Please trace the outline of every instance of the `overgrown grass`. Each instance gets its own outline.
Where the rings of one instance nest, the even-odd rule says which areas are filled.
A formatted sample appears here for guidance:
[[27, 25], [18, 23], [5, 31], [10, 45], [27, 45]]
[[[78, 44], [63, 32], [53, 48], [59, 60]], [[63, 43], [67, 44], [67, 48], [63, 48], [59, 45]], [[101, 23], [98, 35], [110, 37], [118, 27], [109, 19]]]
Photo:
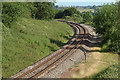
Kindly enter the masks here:
[[103, 70], [97, 74], [92, 77], [94, 78], [118, 78], [119, 74], [119, 71], [118, 70], [120, 67], [118, 64], [116, 64], [109, 66], [109, 67], [104, 70]]
[[32, 64], [36, 61], [39, 60], [44, 57], [52, 53], [56, 50], [58, 49], [65, 44], [68, 40], [67, 38], [70, 38], [73, 34], [73, 29], [69, 26], [67, 24], [63, 23], [53, 20], [49, 21], [41, 20], [29, 19], [23, 18], [18, 21], [19, 22], [14, 23], [12, 27], [10, 28], [8, 28], [3, 25], [3, 30], [2, 37], [3, 35], [2, 42], [3, 40], [2, 51], [2, 64], [3, 72], [2, 74], [4, 78], [10, 77], [12, 75], [18, 72], [28, 66]]

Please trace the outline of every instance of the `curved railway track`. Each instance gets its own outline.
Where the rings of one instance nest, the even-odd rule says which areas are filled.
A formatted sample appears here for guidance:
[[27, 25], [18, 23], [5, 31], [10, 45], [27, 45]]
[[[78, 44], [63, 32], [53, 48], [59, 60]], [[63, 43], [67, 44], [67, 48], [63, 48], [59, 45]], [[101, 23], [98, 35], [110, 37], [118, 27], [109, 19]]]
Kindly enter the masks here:
[[[31, 69], [23, 73], [21, 73], [15, 77], [13, 77], [15, 78], [11, 80], [16, 80], [24, 78], [23, 79], [31, 80], [35, 78], [39, 78], [42, 74], [48, 71], [57, 64], [61, 62], [63, 59], [68, 58], [66, 57], [74, 52], [74, 51], [82, 41], [87, 33], [88, 33], [88, 30], [80, 25], [76, 23], [64, 21], [60, 21], [62, 22], [66, 22], [68, 25], [72, 26], [75, 32], [73, 37], [72, 38], [69, 42], [70, 42], [67, 46], [62, 48], [62, 50], [58, 52], [50, 57], [49, 57], [45, 60], [41, 62], [41, 63], [36, 66], [35, 66]], [[43, 57], [42, 61], [44, 59]], [[12, 76], [11, 78], [13, 78]]]

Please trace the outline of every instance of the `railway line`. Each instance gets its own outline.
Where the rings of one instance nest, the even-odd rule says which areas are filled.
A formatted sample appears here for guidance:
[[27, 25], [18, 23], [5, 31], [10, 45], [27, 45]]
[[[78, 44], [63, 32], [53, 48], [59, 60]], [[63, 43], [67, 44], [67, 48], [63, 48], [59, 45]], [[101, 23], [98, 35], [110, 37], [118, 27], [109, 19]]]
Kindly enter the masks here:
[[74, 30], [74, 32], [75, 32], [73, 36], [68, 43], [68, 44], [62, 47], [61, 48], [61, 49], [57, 51], [53, 54], [49, 55], [42, 59], [34, 66], [30, 69], [26, 70], [21, 70], [23, 71], [19, 72], [16, 74], [10, 77], [12, 80], [24, 79], [25, 80], [31, 80], [36, 78], [40, 78], [42, 75], [43, 74], [50, 70], [51, 69], [56, 65], [62, 62], [62, 60], [66, 59], [68, 56], [69, 55], [70, 55], [74, 52], [77, 47], [79, 47], [80, 43], [81, 43], [85, 36], [88, 32], [88, 30], [82, 26], [76, 23], [66, 21], [62, 21], [60, 20], [58, 21], [64, 22], [71, 26]]

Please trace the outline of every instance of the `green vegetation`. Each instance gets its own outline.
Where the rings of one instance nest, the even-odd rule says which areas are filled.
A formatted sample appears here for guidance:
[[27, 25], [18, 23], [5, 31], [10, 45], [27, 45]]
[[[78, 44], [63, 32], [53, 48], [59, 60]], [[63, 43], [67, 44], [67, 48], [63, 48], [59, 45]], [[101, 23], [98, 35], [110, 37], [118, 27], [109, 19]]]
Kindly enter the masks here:
[[30, 65], [34, 63], [35, 61], [39, 60], [44, 57], [52, 53], [58, 49], [66, 43], [70, 38], [73, 34], [73, 32], [72, 28], [67, 25], [67, 24], [59, 22], [54, 20], [48, 21], [43, 20], [39, 20], [23, 18], [22, 19], [15, 23], [13, 25], [11, 28], [7, 28], [6, 26], [3, 26], [3, 41], [2, 52], [3, 50], [2, 59], [3, 77], [5, 78], [10, 76]]
[[[118, 14], [119, 13], [118, 10], [119, 12], [118, 6], [120, 6], [120, 2], [116, 3], [113, 3], [104, 5], [101, 7], [97, 7], [94, 5], [93, 7], [89, 7], [89, 9], [94, 9], [95, 11], [95, 13], [93, 13], [90, 11], [85, 12], [81, 13], [75, 8], [71, 7], [72, 8], [68, 8], [62, 11], [60, 11], [58, 16], [61, 14], [64, 14], [60, 16], [64, 16], [62, 17], [56, 17], [59, 18], [60, 18], [64, 20], [72, 21], [80, 23], [88, 24], [94, 26], [96, 30], [96, 32], [102, 35], [102, 45], [101, 43], [102, 49], [103, 51], [107, 51], [111, 52], [120, 53], [120, 39], [119, 41], [120, 37], [119, 35], [120, 31], [120, 28], [118, 26], [120, 25], [119, 20], [120, 22]], [[87, 9], [87, 7], [84, 7], [84, 9]]]
[[49, 19], [53, 19], [55, 14], [54, 15], [55, 11], [53, 8], [54, 4], [55, 3], [49, 2], [41, 2], [33, 3], [29, 3], [25, 2], [27, 3], [21, 2], [22, 3], [16, 2], [17, 3], [12, 2], [6, 3], [7, 2], [3, 3], [2, 8], [2, 22], [3, 22], [5, 26], [10, 27], [11, 27], [11, 24], [17, 21], [19, 17], [33, 18], [38, 19], [43, 19], [47, 20]]
[[91, 22], [93, 18], [92, 14], [89, 12], [87, 12], [83, 14], [83, 22]]
[[19, 17], [24, 17], [29, 18], [33, 17], [32, 14], [33, 16], [33, 12], [35, 8], [32, 3], [23, 3], [25, 2], [19, 3], [14, 3], [10, 2], [12, 3], [8, 3], [4, 2], [6, 3], [2, 3], [2, 21], [4, 24], [5, 25], [8, 27], [11, 27], [11, 24], [17, 21]]
[[120, 41], [118, 35], [120, 31], [118, 28], [118, 3], [114, 4], [112, 4], [108, 5], [110, 4], [105, 5], [100, 9], [96, 12], [93, 20], [95, 28], [96, 28], [96, 32], [99, 32], [97, 33], [102, 34], [102, 41], [103, 45], [102, 45], [103, 47], [101, 48], [105, 51], [110, 51], [119, 53], [120, 51]]
[[78, 63], [69, 70], [71, 71], [67, 73], [68, 76], [63, 77], [66, 78], [78, 78], [78, 79], [75, 80], [80, 80], [79, 78], [86, 78], [89, 79], [94, 80], [94, 79], [96, 80], [96, 78], [117, 78], [119, 77], [118, 73], [119, 75], [119, 67], [120, 69], [119, 63], [119, 59], [118, 61], [119, 55], [117, 54], [109, 53], [101, 52], [101, 48], [99, 47], [90, 47], [92, 48], [90, 49], [95, 51], [91, 52], [91, 55], [87, 58], [86, 63], [84, 60], [82, 63]]
[[38, 19], [53, 19], [55, 14], [55, 10], [53, 9], [54, 3], [48, 2], [42, 2], [44, 3], [38, 2], [40, 3], [37, 2], [35, 3], [34, 4], [35, 9], [36, 7], [35, 14], [35, 18]]
[[57, 12], [55, 17], [56, 19], [60, 19], [70, 21], [72, 21], [80, 23], [83, 22], [81, 23], [86, 23], [91, 22], [93, 17], [91, 12], [80, 13], [75, 7], [69, 7], [71, 8], [67, 8], [64, 10], [58, 10], [58, 12]]
[[71, 16], [77, 13], [79, 13], [75, 7], [71, 7], [66, 9], [65, 9], [63, 13], [65, 17], [66, 16]]
[[71, 27], [64, 23], [59, 22], [53, 19], [55, 15], [55, 10], [53, 9], [54, 3], [48, 2], [44, 3], [39, 2], [37, 3], [3, 3], [2, 8], [2, 22], [3, 26], [2, 39], [2, 74], [4, 78], [10, 77], [12, 75], [18, 72], [28, 66], [34, 63], [44, 57], [52, 53], [58, 49], [65, 44], [70, 39], [73, 34], [73, 30]]
[[76, 9], [82, 13], [83, 12], [93, 12], [94, 14], [94, 9], [86, 8], [79, 7]]
[[116, 64], [109, 66], [109, 67], [104, 70], [103, 70], [97, 74], [92, 77], [94, 78], [118, 78], [119, 76], [119, 70], [118, 70], [120, 67], [118, 64]]
[[[111, 51], [116, 53], [120, 53], [120, 36], [117, 35], [120, 33], [118, 22], [119, 21], [118, 17], [118, 5], [120, 8], [120, 3], [110, 4], [109, 6], [109, 4], [102, 6], [103, 7], [98, 10], [95, 5], [93, 7], [96, 11], [95, 10], [95, 15], [90, 11], [82, 13], [80, 13], [75, 7], [67, 8], [64, 10], [54, 9], [54, 3], [50, 2], [25, 3], [21, 3], [17, 2], [18, 3], [3, 3], [2, 8], [2, 13], [3, 33], [2, 32], [3, 39], [2, 37], [3, 44], [2, 49], [3, 53], [2, 58], [3, 77], [6, 78], [18, 72], [28, 66], [32, 64], [36, 61], [41, 59], [42, 58], [58, 49], [66, 43], [70, 38], [73, 34], [73, 31], [71, 27], [70, 27], [66, 24], [53, 20], [54, 18], [57, 19], [69, 20], [80, 23], [91, 24], [95, 26], [97, 32], [102, 35], [102, 49], [105, 51]], [[114, 72], [116, 72], [116, 68], [119, 67], [115, 65], [116, 66], [111, 66], [104, 71], [97, 75], [96, 77], [103, 77], [102, 73], [105, 74], [109, 72], [111, 72], [111, 74], [113, 74], [112, 69], [114, 69], [115, 68]], [[107, 76], [109, 75], [105, 75], [104, 77]]]

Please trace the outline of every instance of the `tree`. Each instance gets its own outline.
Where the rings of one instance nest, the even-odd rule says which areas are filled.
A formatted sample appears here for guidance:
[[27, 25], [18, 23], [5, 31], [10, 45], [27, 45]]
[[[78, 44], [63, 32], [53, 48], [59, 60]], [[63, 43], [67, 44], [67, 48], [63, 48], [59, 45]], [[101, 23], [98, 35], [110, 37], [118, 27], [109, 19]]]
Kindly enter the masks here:
[[87, 12], [83, 14], [83, 22], [91, 22], [93, 17], [91, 13], [89, 12]]
[[11, 3], [2, 3], [2, 21], [4, 24], [5, 25], [8, 27], [10, 27], [10, 26], [13, 22], [17, 21], [18, 17], [30, 17], [31, 15], [31, 11], [33, 7], [34, 6], [30, 6], [32, 5], [28, 3], [18, 3], [20, 2], [15, 3], [9, 2]]
[[63, 10], [56, 10], [55, 20], [56, 19], [63, 18], [64, 14], [63, 15]]
[[77, 13], [77, 9], [75, 7], [72, 7], [65, 9], [63, 13], [64, 13], [64, 16], [71, 16], [76, 13]]
[[120, 52], [120, 41], [118, 35], [120, 31], [119, 32], [118, 25], [119, 27], [118, 23], [119, 19], [118, 18], [118, 3], [113, 4], [112, 2], [112, 4], [108, 5], [110, 4], [105, 5], [95, 13], [95, 15], [93, 21], [96, 27], [96, 31], [100, 34], [102, 34], [102, 38], [103, 48], [101, 49], [108, 51]]
[[34, 3], [34, 6], [37, 8], [35, 18], [38, 19], [53, 19], [54, 17], [54, 8], [53, 10], [54, 3], [50, 2], [38, 2]]

